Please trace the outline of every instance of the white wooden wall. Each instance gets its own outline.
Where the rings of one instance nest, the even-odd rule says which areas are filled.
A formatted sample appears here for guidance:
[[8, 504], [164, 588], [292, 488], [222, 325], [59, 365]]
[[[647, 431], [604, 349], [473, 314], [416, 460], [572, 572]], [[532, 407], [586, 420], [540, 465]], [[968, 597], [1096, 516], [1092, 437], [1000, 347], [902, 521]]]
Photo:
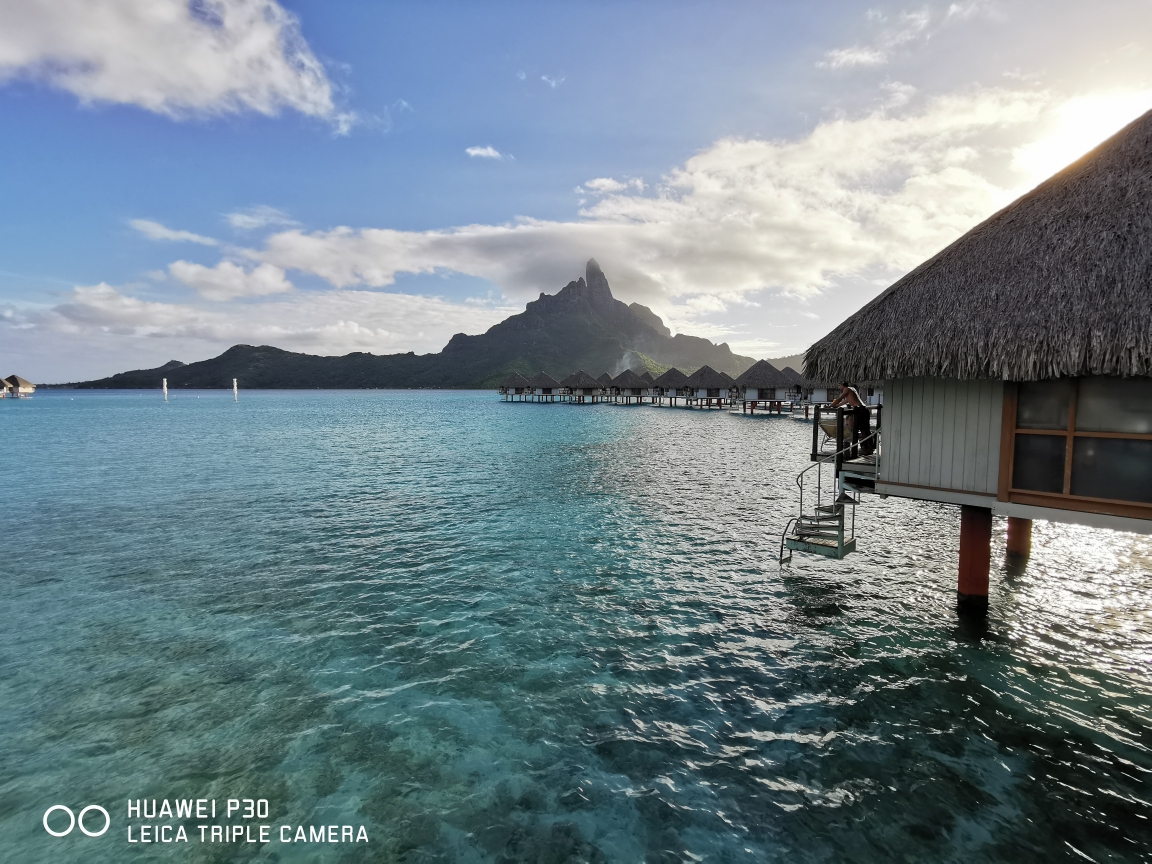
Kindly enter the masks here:
[[885, 381], [880, 481], [992, 494], [997, 493], [1003, 393], [1002, 381], [963, 381], [940, 379], [916, 378]]

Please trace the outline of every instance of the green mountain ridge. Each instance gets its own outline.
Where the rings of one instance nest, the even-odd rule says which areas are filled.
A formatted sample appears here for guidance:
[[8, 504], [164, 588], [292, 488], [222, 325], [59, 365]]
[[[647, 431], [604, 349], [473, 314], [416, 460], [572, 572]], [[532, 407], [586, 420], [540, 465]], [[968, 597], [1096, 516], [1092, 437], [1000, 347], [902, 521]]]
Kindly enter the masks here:
[[213, 359], [186, 364], [174, 360], [156, 369], [134, 370], [97, 380], [56, 386], [83, 388], [155, 388], [166, 377], [170, 388], [230, 388], [234, 377], [247, 389], [475, 388], [493, 387], [514, 371], [530, 376], [542, 370], [559, 379], [581, 369], [597, 376], [607, 371], [615, 375], [627, 368], [648, 369], [656, 374], [674, 366], [688, 373], [705, 364], [734, 376], [751, 366], [755, 359], [734, 354], [726, 343], [717, 345], [704, 338], [671, 333], [658, 316], [642, 304], [626, 304], [613, 297], [606, 277], [595, 260], [589, 260], [585, 278], [574, 280], [554, 295], [541, 293], [538, 299], [528, 303], [524, 312], [507, 318], [480, 335], [455, 334], [440, 353], [376, 355], [359, 351], [336, 357], [296, 353], [269, 346], [235, 345]]

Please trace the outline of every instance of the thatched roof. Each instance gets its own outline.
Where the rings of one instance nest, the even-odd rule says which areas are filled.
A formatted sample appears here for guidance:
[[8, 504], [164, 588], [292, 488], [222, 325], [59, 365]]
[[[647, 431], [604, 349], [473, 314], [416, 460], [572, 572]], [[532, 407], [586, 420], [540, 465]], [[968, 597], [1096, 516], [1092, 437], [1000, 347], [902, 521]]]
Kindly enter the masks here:
[[1152, 156], [1152, 115], [1151, 111], [1077, 161], [978, 226], [900, 280], [808, 350], [804, 369], [808, 377], [841, 380], [887, 379], [920, 376], [956, 379], [993, 378], [1020, 381], [1077, 375], [1152, 376]]
[[613, 376], [606, 372], [600, 376], [596, 379], [598, 383], [602, 386], [607, 387], [612, 385]]
[[633, 389], [631, 388], [644, 389], [649, 385], [641, 377], [631, 370], [626, 370], [612, 380], [611, 386], [622, 389]]
[[2, 380], [10, 387], [35, 389], [35, 385], [31, 382], [17, 375], [13, 374]]
[[802, 384], [805, 380], [802, 375], [791, 367], [786, 366], [780, 371], [790, 384]]
[[719, 372], [706, 365], [698, 369], [688, 377], [684, 385], [694, 389], [726, 389], [734, 383], [733, 379], [725, 373]]
[[573, 389], [599, 388], [602, 386], [598, 380], [594, 378], [589, 374], [581, 370], [567, 377], [561, 382], [561, 386]]
[[685, 386], [688, 378], [683, 372], [676, 368], [672, 367], [653, 380], [653, 386], [661, 387], [667, 389], [676, 389]]
[[654, 379], [652, 375], [649, 371], [646, 370], [638, 376], [646, 383], [650, 385], [654, 383]]
[[514, 373], [502, 382], [501, 387], [510, 388], [526, 388], [530, 386], [530, 382], [524, 376], [519, 373]]
[[777, 369], [765, 360], [759, 360], [734, 380], [737, 387], [769, 388], [786, 387], [790, 385], [791, 381]]
[[529, 384], [532, 388], [549, 389], [559, 388], [562, 385], [551, 376], [542, 371], [529, 380]]

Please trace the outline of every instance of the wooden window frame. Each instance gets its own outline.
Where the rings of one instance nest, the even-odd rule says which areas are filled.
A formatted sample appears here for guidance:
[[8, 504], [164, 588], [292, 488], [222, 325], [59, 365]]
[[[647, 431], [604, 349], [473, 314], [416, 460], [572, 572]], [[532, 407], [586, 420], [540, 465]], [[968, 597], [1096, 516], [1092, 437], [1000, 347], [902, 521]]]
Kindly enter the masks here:
[[[1070, 401], [1067, 428], [1062, 430], [1023, 429], [1017, 427], [1018, 385], [1014, 382], [1005, 382], [1004, 387], [997, 501], [1133, 518], [1152, 519], [1152, 504], [1114, 499], [1101, 499], [1071, 494], [1071, 474], [1075, 440], [1079, 438], [1105, 438], [1152, 441], [1152, 434], [1082, 431], [1076, 429], [1076, 416], [1079, 391], [1078, 384], [1074, 387]], [[1063, 492], [1055, 493], [1012, 488], [1016, 434], [1059, 436], [1066, 439]]]

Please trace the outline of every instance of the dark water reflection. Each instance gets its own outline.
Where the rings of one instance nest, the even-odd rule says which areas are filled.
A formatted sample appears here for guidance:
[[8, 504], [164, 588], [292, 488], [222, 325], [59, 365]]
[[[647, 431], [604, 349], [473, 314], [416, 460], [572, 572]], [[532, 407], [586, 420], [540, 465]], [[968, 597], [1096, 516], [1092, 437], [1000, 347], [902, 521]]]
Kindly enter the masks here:
[[[0, 844], [14, 861], [229, 860], [330, 861], [895, 861], [1146, 860], [1150, 853], [1152, 543], [1147, 538], [1037, 522], [1031, 562], [995, 578], [987, 623], [958, 622], [954, 609], [957, 510], [890, 499], [858, 510], [859, 554], [840, 562], [798, 556], [782, 570], [774, 561], [811, 428], [799, 422], [644, 408], [500, 405], [488, 394], [272, 393], [159, 402], [153, 395], [52, 394], [0, 411], [0, 427], [15, 459], [0, 499], [22, 530], [0, 563], [10, 610], [0, 640]], [[147, 797], [268, 797], [274, 824], [366, 824], [371, 841], [361, 846], [128, 848], [121, 832], [84, 845], [45, 837], [38, 820], [49, 804]]]

